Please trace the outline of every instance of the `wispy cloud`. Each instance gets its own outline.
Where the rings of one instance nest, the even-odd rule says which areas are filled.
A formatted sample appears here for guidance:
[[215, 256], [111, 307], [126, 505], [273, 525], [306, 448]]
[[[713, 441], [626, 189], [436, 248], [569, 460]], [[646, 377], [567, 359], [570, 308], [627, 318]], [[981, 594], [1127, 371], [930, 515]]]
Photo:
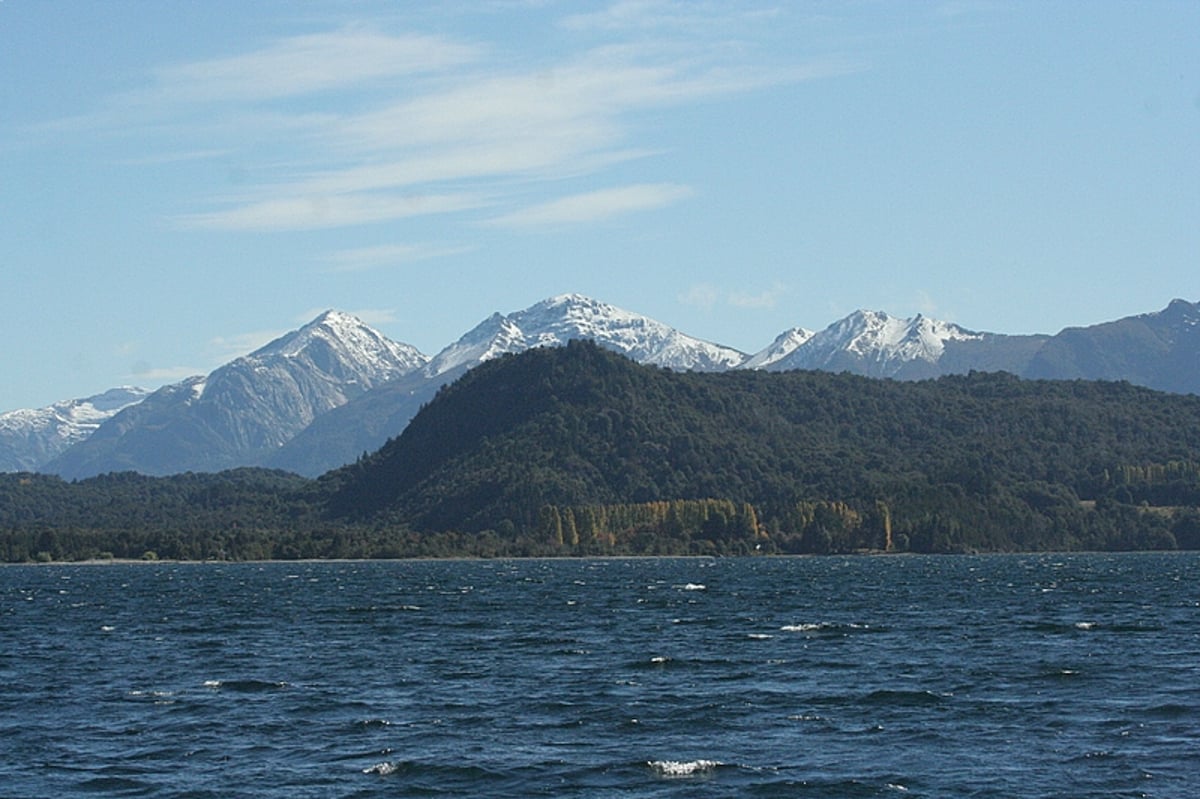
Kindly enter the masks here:
[[958, 314], [941, 306], [927, 290], [921, 289], [916, 292], [914, 304], [920, 314], [928, 317], [946, 320], [958, 319]]
[[288, 330], [258, 330], [225, 336], [215, 337], [209, 340], [206, 348], [215, 364], [223, 364], [240, 357], [251, 353], [289, 332]]
[[369, 325], [375, 325], [386, 324], [401, 321], [393, 309], [358, 309], [347, 312]]
[[661, 208], [684, 199], [693, 193], [689, 187], [672, 184], [638, 184], [595, 191], [561, 198], [515, 211], [492, 219], [489, 224], [503, 227], [522, 228], [575, 224], [598, 221], [622, 214]]
[[774, 307], [787, 292], [787, 288], [782, 283], [775, 283], [770, 288], [760, 292], [754, 293], [742, 289], [727, 291], [708, 283], [700, 283], [691, 286], [676, 298], [682, 304], [706, 310], [710, 310], [720, 304], [748, 310], [756, 310]]
[[717, 7], [710, 3], [674, 0], [619, 0], [598, 11], [576, 14], [565, 17], [561, 23], [562, 27], [574, 30], [603, 30], [607, 31], [669, 29], [712, 29], [727, 26], [730, 14], [743, 18], [768, 18], [778, 15], [777, 9], [769, 9]]
[[769, 289], [756, 293], [752, 293], [740, 290], [731, 293], [728, 298], [728, 303], [733, 306], [745, 309], [763, 309], [775, 307], [780, 299], [787, 293], [786, 287], [780, 283], [775, 283]]
[[584, 192], [582, 181], [631, 160], [651, 157], [662, 149], [638, 141], [645, 113], [844, 72], [855, 67], [833, 60], [765, 57], [738, 34], [760, 30], [766, 8], [646, 0], [617, 2], [593, 14], [563, 16], [557, 21], [579, 45], [569, 52], [535, 57], [455, 36], [388, 32], [365, 23], [280, 39], [243, 52], [162, 66], [149, 74], [143, 88], [112, 97], [103, 111], [67, 124], [99, 127], [111, 135], [143, 136], [154, 163], [219, 157], [233, 165], [254, 163], [238, 193], [194, 198], [201, 210], [171, 215], [182, 228], [231, 231], [298, 231], [372, 224], [432, 214], [456, 214], [488, 207], [495, 225], [523, 227], [602, 220], [615, 214], [656, 209], [682, 199], [689, 190], [672, 182]]
[[454, 212], [477, 207], [483, 203], [480, 198], [468, 195], [443, 195], [414, 193], [397, 195], [360, 194], [352, 195], [319, 195], [268, 199], [219, 211], [206, 212], [182, 216], [178, 221], [184, 228], [254, 231], [290, 231], [340, 227], [392, 220], [415, 216]]
[[678, 295], [677, 299], [681, 304], [705, 310], [710, 310], [718, 303], [721, 293], [719, 289], [711, 284], [702, 283], [692, 285], [684, 292]]
[[447, 246], [428, 244], [392, 244], [343, 250], [325, 255], [321, 259], [329, 264], [330, 272], [355, 272], [456, 255], [472, 251], [475, 247], [463, 246]]
[[129, 372], [125, 377], [134, 383], [148, 387], [156, 387], [160, 385], [177, 382], [189, 377], [205, 374], [208, 370], [199, 367], [183, 366], [155, 367], [144, 361], [138, 361], [132, 365]]
[[482, 55], [477, 47], [442, 37], [418, 35], [390, 35], [362, 26], [350, 26], [333, 31], [286, 38], [255, 51], [238, 55], [165, 66], [155, 71], [153, 87], [129, 98], [157, 102], [224, 103], [278, 99], [348, 87], [380, 79], [440, 71], [476, 61]]

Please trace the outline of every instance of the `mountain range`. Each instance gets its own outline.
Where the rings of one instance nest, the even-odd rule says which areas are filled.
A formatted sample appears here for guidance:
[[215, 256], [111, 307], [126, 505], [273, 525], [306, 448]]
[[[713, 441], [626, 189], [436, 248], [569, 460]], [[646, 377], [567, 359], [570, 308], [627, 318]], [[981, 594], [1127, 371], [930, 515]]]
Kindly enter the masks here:
[[394, 342], [347, 314], [329, 310], [305, 326], [223, 366], [208, 375], [189, 378], [149, 394], [139, 403], [121, 408], [92, 434], [45, 464], [40, 470], [74, 478], [127, 469], [154, 476], [189, 471], [214, 471], [259, 462], [323, 414], [354, 397], [422, 366], [428, 359], [411, 346]]
[[507, 315], [493, 314], [430, 359], [410, 345], [394, 342], [348, 314], [333, 311], [206, 376], [196, 376], [153, 392], [127, 388], [38, 410], [0, 413], [0, 471], [39, 471], [77, 478], [126, 469], [156, 476], [187, 471], [213, 471], [245, 465], [267, 466], [315, 476], [373, 451], [400, 432], [441, 387], [499, 355], [586, 338], [639, 362], [675, 370], [717, 372], [738, 369], [843, 371], [871, 377], [910, 380], [979, 371], [1004, 371], [1028, 378], [1119, 380], [1174, 393], [1200, 393], [1200, 304], [1175, 299], [1164, 310], [1049, 335], [1008, 335], [973, 331], [921, 315], [906, 320], [876, 311], [858, 311], [818, 332], [793, 327], [758, 352], [749, 354], [691, 337], [660, 322], [580, 295], [561, 295]]
[[136, 387], [120, 387], [91, 397], [61, 401], [42, 409], [21, 409], [0, 415], [0, 472], [34, 471], [75, 445], [90, 437], [102, 423], [123, 409], [144, 400], [150, 392]]

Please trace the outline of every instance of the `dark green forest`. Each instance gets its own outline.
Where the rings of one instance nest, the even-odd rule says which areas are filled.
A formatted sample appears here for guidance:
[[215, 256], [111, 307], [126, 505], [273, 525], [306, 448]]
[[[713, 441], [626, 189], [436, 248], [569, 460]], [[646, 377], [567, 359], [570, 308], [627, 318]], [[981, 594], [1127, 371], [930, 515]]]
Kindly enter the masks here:
[[912, 383], [817, 372], [680, 373], [637, 364], [587, 341], [490, 360], [440, 391], [399, 436], [377, 451], [316, 480], [260, 469], [151, 478], [123, 472], [71, 483], [45, 475], [0, 475], [0, 559], [12, 562], [113, 557], [211, 559], [646, 554], [840, 553], [860, 551], [941, 552], [1200, 548], [1200, 397], [1168, 394], [1112, 382], [1021, 380], [1004, 373], [977, 373]]

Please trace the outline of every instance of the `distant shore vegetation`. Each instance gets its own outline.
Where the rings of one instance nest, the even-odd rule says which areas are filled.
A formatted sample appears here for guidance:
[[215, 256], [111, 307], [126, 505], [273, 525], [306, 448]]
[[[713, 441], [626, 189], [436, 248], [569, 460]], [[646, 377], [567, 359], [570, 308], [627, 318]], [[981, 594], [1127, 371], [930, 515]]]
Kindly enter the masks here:
[[114, 473], [74, 482], [43, 474], [0, 474], [0, 561], [12, 563], [117, 559], [223, 560], [646, 555], [742, 555], [907, 552], [933, 553], [1200, 549], [1200, 397], [1159, 393], [1122, 383], [1022, 380], [997, 372], [906, 383], [818, 372], [696, 374], [641, 366], [586, 341], [488, 361], [442, 391], [399, 435], [377, 452], [315, 480], [280, 471], [252, 468], [159, 477]]

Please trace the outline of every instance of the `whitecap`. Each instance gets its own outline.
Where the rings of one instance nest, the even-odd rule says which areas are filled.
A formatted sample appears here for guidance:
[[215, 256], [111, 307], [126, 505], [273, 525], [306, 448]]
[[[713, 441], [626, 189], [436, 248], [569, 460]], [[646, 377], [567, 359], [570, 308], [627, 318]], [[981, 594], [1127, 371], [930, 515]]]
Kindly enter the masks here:
[[760, 633], [750, 633], [746, 636], [750, 639], [755, 640], [768, 640], [773, 638], [774, 636], [770, 634]]
[[703, 584], [693, 583], [689, 582], [683, 586], [683, 590], [690, 591], [703, 591], [707, 590], [707, 586]]
[[1093, 622], [1078, 622], [1074, 625], [1076, 629], [1085, 630], [1093, 630], [1097, 625]]
[[700, 759], [691, 761], [674, 761], [668, 760], [648, 761], [647, 765], [659, 776], [671, 778], [687, 777], [711, 773], [722, 764], [717, 761]]
[[361, 773], [368, 774], [376, 774], [382, 776], [386, 776], [394, 773], [399, 769], [399, 765], [395, 763], [384, 761], [363, 769]]

